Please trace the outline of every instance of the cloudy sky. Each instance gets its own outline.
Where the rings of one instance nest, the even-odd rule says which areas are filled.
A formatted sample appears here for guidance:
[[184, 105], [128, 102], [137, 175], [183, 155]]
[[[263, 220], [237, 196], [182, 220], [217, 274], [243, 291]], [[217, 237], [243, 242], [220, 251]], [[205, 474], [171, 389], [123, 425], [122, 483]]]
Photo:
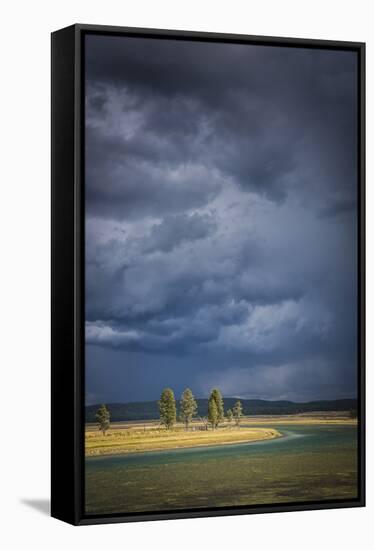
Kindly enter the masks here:
[[225, 396], [302, 401], [356, 396], [356, 292], [357, 62], [354, 52], [251, 45], [227, 44], [88, 35], [86, 43], [86, 403], [156, 400], [164, 386], [172, 386], [178, 398], [187, 385], [198, 397], [205, 397], [217, 385]]

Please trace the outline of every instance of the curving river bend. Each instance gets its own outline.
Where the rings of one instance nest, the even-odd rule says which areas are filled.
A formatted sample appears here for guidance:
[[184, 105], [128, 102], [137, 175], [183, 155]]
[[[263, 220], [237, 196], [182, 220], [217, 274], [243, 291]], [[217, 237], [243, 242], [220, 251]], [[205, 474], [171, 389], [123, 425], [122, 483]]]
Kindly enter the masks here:
[[357, 497], [357, 430], [356, 426], [332, 425], [285, 425], [274, 425], [282, 434], [282, 438], [260, 442], [131, 454], [86, 458], [85, 473], [86, 514], [124, 513], [210, 507], [288, 503], [332, 499], [352, 499]]

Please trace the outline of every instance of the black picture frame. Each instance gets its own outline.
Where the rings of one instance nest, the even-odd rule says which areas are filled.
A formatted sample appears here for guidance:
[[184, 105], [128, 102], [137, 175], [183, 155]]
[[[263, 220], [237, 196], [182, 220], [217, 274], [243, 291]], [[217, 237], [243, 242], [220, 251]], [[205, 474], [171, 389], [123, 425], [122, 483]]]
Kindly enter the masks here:
[[[52, 293], [51, 418], [52, 441], [51, 458], [51, 516], [74, 525], [247, 514], [365, 506], [365, 44], [357, 42], [251, 36], [183, 31], [178, 31], [77, 24], [52, 33]], [[357, 117], [358, 125], [358, 151], [359, 167], [357, 191], [358, 199], [358, 357], [359, 483], [359, 497], [353, 500], [325, 501], [291, 504], [259, 505], [209, 509], [205, 508], [159, 512], [86, 516], [83, 509], [84, 483], [83, 469], [84, 465], [84, 321], [84, 153], [84, 79], [83, 75], [84, 37], [89, 33], [150, 38], [184, 39], [201, 41], [349, 50], [357, 52], [359, 62], [358, 81], [359, 101]]]

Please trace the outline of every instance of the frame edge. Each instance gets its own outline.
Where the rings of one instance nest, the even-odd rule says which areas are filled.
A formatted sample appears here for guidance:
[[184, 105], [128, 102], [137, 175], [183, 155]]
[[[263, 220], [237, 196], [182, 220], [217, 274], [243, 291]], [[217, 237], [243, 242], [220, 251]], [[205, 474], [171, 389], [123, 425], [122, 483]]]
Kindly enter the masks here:
[[76, 503], [76, 488], [78, 484], [76, 469], [76, 380], [77, 368], [76, 364], [75, 319], [75, 227], [74, 220], [76, 199], [75, 194], [75, 135], [76, 113], [75, 101], [76, 77], [75, 26], [70, 26], [51, 34], [51, 225], [52, 232], [51, 247], [51, 425], [51, 517], [73, 524], [78, 524], [79, 520]]

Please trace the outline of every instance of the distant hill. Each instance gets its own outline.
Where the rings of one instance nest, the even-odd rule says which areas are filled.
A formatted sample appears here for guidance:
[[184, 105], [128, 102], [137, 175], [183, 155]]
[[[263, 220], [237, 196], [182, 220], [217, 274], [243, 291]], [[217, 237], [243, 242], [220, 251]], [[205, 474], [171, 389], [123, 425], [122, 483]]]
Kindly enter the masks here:
[[[321, 411], [321, 412], [334, 411], [342, 411], [357, 410], [357, 399], [346, 399], [322, 401], [315, 401], [303, 403], [297, 403], [290, 401], [271, 401], [251, 399], [240, 399], [243, 406], [243, 411], [245, 415], [279, 415]], [[107, 406], [110, 412], [112, 422], [124, 421], [147, 420], [157, 419], [159, 416], [158, 401], [145, 401], [143, 402], [121, 403], [109, 403]], [[96, 422], [95, 414], [100, 404], [86, 406], [86, 422]], [[197, 399], [198, 411], [198, 416], [206, 416], [208, 407], [208, 399]], [[225, 410], [232, 408], [238, 398], [224, 397]]]

